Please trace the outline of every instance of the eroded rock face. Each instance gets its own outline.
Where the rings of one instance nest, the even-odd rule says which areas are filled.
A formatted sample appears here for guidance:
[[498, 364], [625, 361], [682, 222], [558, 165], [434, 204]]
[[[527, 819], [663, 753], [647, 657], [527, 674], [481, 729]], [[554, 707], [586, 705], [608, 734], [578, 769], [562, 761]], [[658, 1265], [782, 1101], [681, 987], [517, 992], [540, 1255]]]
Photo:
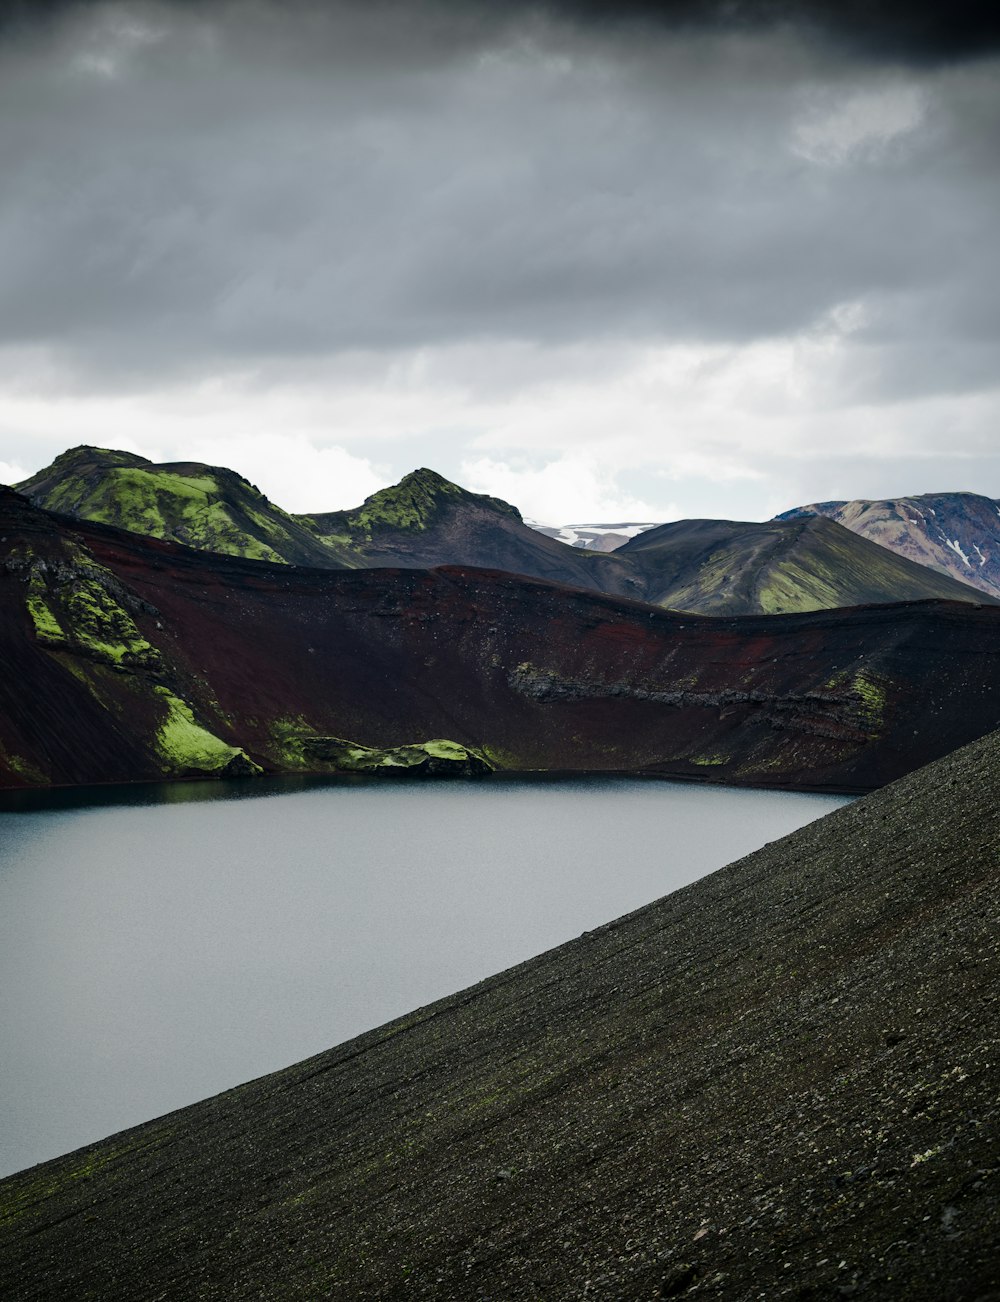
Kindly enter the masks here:
[[303, 737], [302, 744], [305, 754], [320, 764], [329, 766], [334, 772], [361, 773], [377, 777], [429, 777], [438, 778], [484, 776], [494, 772], [494, 765], [479, 751], [445, 739], [439, 739], [387, 749], [365, 747], [343, 739], [330, 737]]

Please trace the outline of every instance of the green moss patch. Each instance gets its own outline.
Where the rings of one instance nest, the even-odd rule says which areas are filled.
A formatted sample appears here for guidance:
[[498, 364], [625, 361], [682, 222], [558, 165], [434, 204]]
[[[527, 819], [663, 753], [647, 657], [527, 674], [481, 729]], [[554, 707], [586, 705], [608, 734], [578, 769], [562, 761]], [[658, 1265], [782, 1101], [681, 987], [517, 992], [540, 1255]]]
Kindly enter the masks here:
[[308, 722], [302, 715], [274, 719], [269, 726], [271, 741], [270, 747], [264, 746], [265, 753], [278, 761], [283, 768], [306, 769], [310, 767], [310, 762], [305, 753], [305, 742], [312, 734]]
[[156, 537], [176, 539], [197, 548], [277, 563], [286, 563], [280, 552], [265, 539], [270, 535], [277, 546], [288, 540], [279, 523], [252, 505], [264, 501], [258, 490], [240, 480], [242, 492], [248, 499], [246, 507], [247, 522], [265, 537], [249, 532], [235, 516], [217, 479], [209, 474], [186, 475], [173, 471], [131, 464], [107, 468], [99, 480], [70, 474], [49, 488], [44, 497], [46, 507]]
[[61, 626], [41, 593], [29, 590], [26, 605], [39, 641], [51, 645], [65, 645], [66, 639]]
[[242, 749], [225, 742], [196, 721], [191, 707], [166, 687], [158, 686], [153, 689], [164, 701], [167, 713], [156, 735], [157, 748], [171, 771], [178, 772], [195, 771], [209, 773], [246, 774], [263, 771], [246, 754]]
[[406, 476], [397, 484], [377, 492], [369, 497], [359, 509], [347, 515], [347, 523], [354, 529], [370, 534], [373, 529], [386, 527], [407, 530], [424, 530], [437, 515], [446, 501], [461, 496], [463, 491], [458, 486], [429, 470], [417, 470]]
[[142, 634], [129, 613], [109, 589], [120, 587], [115, 579], [77, 548], [68, 549], [68, 564], [49, 566], [35, 563], [29, 572], [26, 606], [39, 641], [50, 647], [72, 651], [120, 667], [154, 669], [160, 667], [160, 654]]
[[886, 693], [884, 683], [868, 671], [860, 671], [852, 678], [851, 687], [853, 694], [859, 701], [862, 715], [870, 726], [878, 728], [883, 724], [886, 707]]
[[0, 768], [5, 767], [26, 782], [36, 785], [49, 785], [51, 780], [36, 764], [24, 757], [8, 750], [0, 744]]
[[319, 762], [339, 772], [371, 774], [384, 777], [404, 775], [441, 777], [485, 775], [494, 771], [494, 766], [483, 752], [447, 739], [433, 739], [420, 743], [385, 749], [368, 747], [337, 737], [306, 737], [301, 740], [304, 754], [312, 763]]

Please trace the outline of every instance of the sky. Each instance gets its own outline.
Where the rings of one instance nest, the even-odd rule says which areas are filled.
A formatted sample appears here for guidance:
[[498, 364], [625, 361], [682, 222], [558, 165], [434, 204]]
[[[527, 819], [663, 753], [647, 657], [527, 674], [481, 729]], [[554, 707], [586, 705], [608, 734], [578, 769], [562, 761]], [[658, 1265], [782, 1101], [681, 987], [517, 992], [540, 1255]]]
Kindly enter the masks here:
[[515, 503], [530, 518], [549, 523], [717, 517], [757, 519], [812, 501], [967, 489], [1000, 498], [1000, 21], [975, 2], [741, 0], [552, 0], [404, 0], [242, 0], [100, 3], [0, 3], [0, 481], [17, 482], [80, 442], [233, 467], [290, 511], [348, 508], [419, 465]]

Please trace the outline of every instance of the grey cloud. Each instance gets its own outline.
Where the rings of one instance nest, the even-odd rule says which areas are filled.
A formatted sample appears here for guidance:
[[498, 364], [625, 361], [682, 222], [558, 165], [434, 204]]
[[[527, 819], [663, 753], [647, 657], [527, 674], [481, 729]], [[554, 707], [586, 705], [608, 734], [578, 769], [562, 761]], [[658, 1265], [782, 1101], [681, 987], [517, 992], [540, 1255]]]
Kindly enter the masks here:
[[863, 56], [932, 63], [979, 57], [1000, 47], [1000, 17], [993, 7], [976, 0], [957, 0], [944, 6], [935, 0], [568, 0], [555, 6], [586, 21], [622, 22], [623, 18], [658, 26], [736, 28], [761, 31], [781, 26], [803, 26]]
[[[783, 6], [739, 6], [742, 34], [719, 22], [720, 5], [626, 5], [632, 24], [609, 20], [610, 5], [568, 4], [539, 9], [458, 4], [276, 6], [235, 3], [208, 7], [176, 5], [50, 6], [49, 24], [0, 48], [0, 342], [51, 347], [89, 383], [192, 373], [363, 349], [392, 351], [492, 338], [562, 345], [602, 338], [735, 342], [806, 330], [839, 303], [868, 299], [879, 308], [855, 342], [866, 350], [855, 387], [894, 392], [914, 356], [929, 390], [986, 382], [989, 341], [995, 338], [997, 169], [988, 165], [999, 135], [996, 68], [983, 63], [903, 75], [780, 30], [762, 36], [757, 20], [786, 14]], [[924, 89], [927, 119], [912, 132], [831, 166], [805, 160], [791, 149], [793, 122], [818, 88], [835, 101], [857, 86], [892, 86], [906, 75]], [[827, 6], [808, 11], [821, 26]]]
[[[1000, 13], [982, 0], [952, 0], [945, 6], [937, 0], [507, 0], [501, 8], [483, 0], [440, 0], [435, 5], [426, 2], [420, 8], [434, 11], [440, 30], [437, 36], [447, 42], [512, 17], [515, 21], [541, 13], [552, 14], [579, 27], [609, 30], [638, 25], [664, 31], [737, 31], [756, 32], [795, 27], [830, 40], [863, 57], [931, 64], [981, 57], [1000, 50]], [[100, 0], [0, 0], [0, 32], [22, 34], [101, 7]], [[377, 7], [392, 14], [391, 20], [406, 39], [408, 25], [407, 12], [415, 6], [382, 3]], [[170, 0], [174, 9], [194, 11], [204, 7], [204, 0]], [[292, 6], [271, 2], [270, 10], [278, 18]], [[324, 7], [315, 1], [293, 7], [321, 12]]]

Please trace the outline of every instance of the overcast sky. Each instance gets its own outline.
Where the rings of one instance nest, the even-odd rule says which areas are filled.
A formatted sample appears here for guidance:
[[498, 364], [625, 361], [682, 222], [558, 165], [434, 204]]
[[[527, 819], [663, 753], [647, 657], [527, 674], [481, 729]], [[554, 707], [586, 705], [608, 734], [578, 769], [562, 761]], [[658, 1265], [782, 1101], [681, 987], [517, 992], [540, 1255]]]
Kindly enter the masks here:
[[0, 14], [0, 477], [17, 481], [77, 442], [128, 448], [153, 458], [231, 464], [289, 510], [345, 508], [421, 464], [473, 488], [503, 496], [543, 522], [721, 516], [755, 519], [816, 499], [968, 489], [1000, 497], [1000, 38], [969, 3], [718, 4], [452, 3], [448, 2], [10, 4]]

